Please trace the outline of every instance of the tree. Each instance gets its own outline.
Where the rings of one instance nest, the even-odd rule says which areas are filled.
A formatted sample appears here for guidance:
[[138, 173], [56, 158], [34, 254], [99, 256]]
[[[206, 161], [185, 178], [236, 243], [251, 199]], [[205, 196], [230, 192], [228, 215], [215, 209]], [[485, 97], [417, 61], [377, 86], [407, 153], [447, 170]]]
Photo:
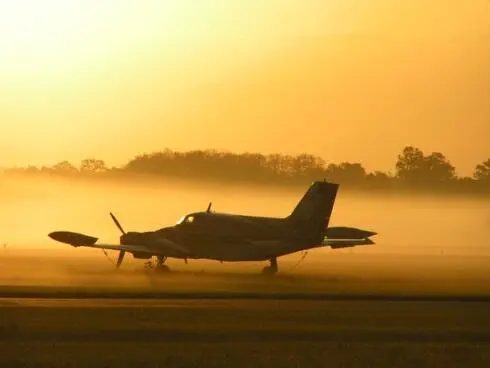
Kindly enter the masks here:
[[300, 154], [290, 160], [291, 172], [294, 177], [298, 179], [303, 178], [307, 178], [307, 180], [314, 180], [320, 176], [321, 177], [324, 171], [325, 162], [321, 158], [308, 154]]
[[370, 173], [366, 176], [366, 180], [369, 186], [373, 188], [385, 188], [389, 187], [393, 179], [389, 174], [380, 171], [376, 171], [372, 173]]
[[76, 167], [71, 164], [70, 162], [66, 161], [61, 161], [53, 166], [52, 169], [56, 172], [62, 174], [69, 174], [74, 173], [78, 171]]
[[106, 163], [102, 160], [96, 159], [85, 159], [81, 161], [80, 167], [80, 171], [84, 173], [89, 173], [102, 172], [107, 171]]
[[482, 163], [477, 165], [474, 172], [473, 177], [477, 180], [483, 182], [490, 182], [490, 159], [488, 159]]
[[31, 174], [35, 174], [40, 172], [39, 168], [38, 168], [35, 166], [29, 165], [24, 171], [26, 172], [24, 173]]
[[359, 163], [354, 163], [344, 162], [340, 164], [331, 164], [327, 166], [326, 172], [326, 176], [331, 180], [338, 182], [342, 184], [361, 184], [365, 180], [366, 176], [366, 172], [363, 166]]
[[424, 164], [424, 156], [423, 152], [419, 149], [411, 146], [408, 146], [403, 149], [402, 153], [398, 155], [398, 158], [396, 164], [396, 176], [403, 181], [412, 183], [420, 181], [420, 174], [423, 170]]
[[428, 172], [428, 179], [432, 182], [447, 182], [451, 180], [456, 178], [455, 172], [455, 168], [443, 154], [439, 152], [433, 152], [432, 154], [425, 158], [426, 165], [426, 169]]
[[441, 152], [434, 152], [427, 156], [419, 149], [411, 146], [407, 146], [398, 157], [396, 164], [397, 177], [407, 183], [414, 185], [425, 185], [446, 182], [456, 178], [455, 172], [455, 168]]

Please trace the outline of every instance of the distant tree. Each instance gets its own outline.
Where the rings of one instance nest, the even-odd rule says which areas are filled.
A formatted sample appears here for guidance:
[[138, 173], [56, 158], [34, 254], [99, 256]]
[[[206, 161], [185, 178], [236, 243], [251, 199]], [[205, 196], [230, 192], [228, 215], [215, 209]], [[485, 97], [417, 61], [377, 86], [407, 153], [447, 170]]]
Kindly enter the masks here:
[[325, 172], [325, 162], [319, 157], [314, 156], [309, 154], [300, 154], [295, 157], [291, 157], [289, 160], [290, 164], [289, 164], [292, 176], [299, 180], [304, 179], [302, 180], [308, 181], [317, 180], [323, 177]]
[[163, 175], [208, 178], [215, 180], [263, 182], [272, 182], [281, 179], [290, 179], [303, 181], [323, 177], [324, 171], [324, 162], [321, 158], [306, 154], [294, 156], [276, 154], [266, 155], [255, 153], [243, 153], [239, 154], [212, 150], [202, 151], [198, 150], [182, 153], [166, 150], [161, 152], [137, 156], [125, 166], [125, 170], [135, 172], [142, 172]]
[[2, 171], [7, 174], [37, 174], [41, 172], [41, 171], [38, 167], [30, 165], [31, 166], [25, 167], [17, 167], [6, 168]]
[[398, 157], [396, 164], [397, 177], [408, 184], [421, 185], [434, 184], [448, 181], [456, 178], [455, 173], [455, 168], [441, 152], [433, 152], [430, 156], [425, 156], [423, 152], [419, 149], [411, 146], [407, 146]]
[[466, 177], [460, 177], [454, 180], [454, 184], [451, 189], [456, 192], [456, 191], [460, 193], [475, 193], [476, 184], [476, 180], [473, 178], [465, 176]]
[[369, 185], [369, 187], [376, 188], [387, 188], [393, 181], [393, 177], [386, 173], [379, 171], [375, 171], [375, 172], [367, 174], [366, 179], [366, 181]]
[[483, 182], [490, 182], [490, 159], [488, 159], [482, 163], [477, 165], [474, 170], [473, 177], [477, 180]]
[[38, 167], [30, 165], [29, 167], [28, 165], [28, 167], [24, 169], [24, 172], [28, 174], [32, 174], [39, 173], [39, 171], [40, 171]]
[[341, 184], [362, 184], [366, 177], [366, 171], [363, 166], [359, 163], [354, 163], [344, 162], [340, 164], [329, 164], [325, 172], [326, 176], [330, 180], [335, 181]]
[[374, 180], [383, 181], [381, 182], [387, 181], [391, 179], [391, 176], [388, 174], [384, 172], [380, 171], [376, 171], [368, 174], [367, 177], [373, 180]]
[[424, 170], [424, 156], [423, 152], [419, 149], [411, 146], [408, 146], [403, 149], [402, 153], [398, 155], [396, 166], [397, 177], [402, 180], [408, 182], [416, 182], [420, 181], [421, 174]]
[[72, 174], [78, 172], [77, 168], [67, 161], [62, 161], [52, 166], [52, 170], [57, 173], [64, 174]]
[[426, 168], [428, 172], [428, 177], [431, 182], [446, 182], [456, 178], [455, 172], [455, 168], [443, 154], [439, 152], [433, 152], [432, 154], [425, 158]]
[[91, 173], [110, 172], [114, 174], [123, 174], [142, 173], [162, 176], [210, 180], [217, 180], [225, 182], [247, 182], [296, 185], [323, 179], [336, 182], [347, 186], [378, 190], [399, 188], [400, 184], [407, 184], [411, 187], [435, 188], [439, 191], [450, 191], [456, 193], [471, 193], [490, 194], [490, 158], [476, 166], [472, 177], [457, 177], [454, 166], [440, 151], [426, 155], [418, 148], [407, 145], [397, 157], [395, 175], [377, 171], [368, 174], [362, 164], [346, 162], [326, 165], [325, 161], [320, 157], [305, 153], [293, 156], [284, 154], [236, 153], [213, 150], [196, 150], [185, 152], [179, 152], [166, 149], [162, 151], [136, 156], [123, 166], [108, 168], [103, 160], [89, 158], [82, 160], [78, 168], [65, 160], [51, 166], [37, 166], [7, 168], [2, 171], [6, 174], [46, 174]]
[[85, 159], [81, 161], [80, 168], [80, 172], [87, 173], [92, 173], [108, 171], [105, 163], [103, 160], [95, 159], [89, 158], [91, 159]]
[[44, 166], [43, 165], [40, 169], [40, 172], [44, 174], [52, 174], [54, 171], [52, 167]]
[[294, 157], [290, 155], [278, 154], [271, 154], [266, 157], [265, 165], [268, 170], [271, 176], [277, 178], [289, 178], [293, 175], [293, 171], [292, 164]]

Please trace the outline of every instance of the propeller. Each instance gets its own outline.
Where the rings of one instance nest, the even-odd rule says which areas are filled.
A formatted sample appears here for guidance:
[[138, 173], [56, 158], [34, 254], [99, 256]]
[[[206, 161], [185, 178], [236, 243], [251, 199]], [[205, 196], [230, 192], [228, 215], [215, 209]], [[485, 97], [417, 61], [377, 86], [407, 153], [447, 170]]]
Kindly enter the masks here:
[[[127, 234], [126, 233], [117, 219], [113, 214], [111, 211], [110, 215], [112, 219], [123, 235]], [[116, 265], [116, 268], [119, 268], [124, 258], [126, 250], [121, 250], [118, 257]]]
[[207, 208], [207, 211], [205, 211], [209, 213], [211, 210], [212, 202], [210, 202]]
[[122, 233], [122, 234], [126, 234], [126, 233], [117, 219], [113, 214], [111, 211], [110, 215], [113, 220], [114, 221], [116, 225]]
[[116, 268], [119, 268], [124, 258], [125, 252], [125, 250], [121, 250], [118, 257], [116, 265]]

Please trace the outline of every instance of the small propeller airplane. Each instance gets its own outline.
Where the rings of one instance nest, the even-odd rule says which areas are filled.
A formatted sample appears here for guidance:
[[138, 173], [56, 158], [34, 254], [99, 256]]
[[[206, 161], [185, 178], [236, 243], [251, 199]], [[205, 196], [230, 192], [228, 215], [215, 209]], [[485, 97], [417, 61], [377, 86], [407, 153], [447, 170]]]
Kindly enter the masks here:
[[328, 227], [339, 185], [323, 181], [317, 181], [312, 184], [289, 216], [281, 218], [251, 216], [212, 212], [210, 203], [206, 211], [190, 213], [182, 217], [176, 224], [153, 231], [141, 232], [126, 232], [114, 215], [110, 213], [111, 218], [122, 233], [119, 244], [108, 244], [98, 243], [98, 238], [70, 231], [53, 231], [48, 236], [54, 240], [77, 247], [81, 246], [119, 251], [116, 268], [120, 267], [126, 252], [131, 253], [135, 259], [157, 259], [154, 271], [170, 271], [165, 262], [168, 258], [189, 259], [208, 259], [222, 262], [255, 261], [269, 261], [270, 265], [263, 269], [264, 274], [275, 274], [278, 270], [277, 257], [318, 247], [330, 247], [334, 249], [374, 244], [370, 237], [378, 233], [350, 227]]

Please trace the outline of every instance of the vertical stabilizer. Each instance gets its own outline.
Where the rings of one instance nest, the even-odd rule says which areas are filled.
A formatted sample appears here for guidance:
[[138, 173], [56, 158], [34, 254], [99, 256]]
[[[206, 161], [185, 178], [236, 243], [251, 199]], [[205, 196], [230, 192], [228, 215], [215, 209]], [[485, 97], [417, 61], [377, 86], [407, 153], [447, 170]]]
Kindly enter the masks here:
[[339, 185], [323, 181], [318, 181], [313, 183], [288, 218], [295, 230], [295, 233], [301, 236], [301, 238], [309, 242], [320, 244], [323, 240], [325, 232], [331, 216]]

